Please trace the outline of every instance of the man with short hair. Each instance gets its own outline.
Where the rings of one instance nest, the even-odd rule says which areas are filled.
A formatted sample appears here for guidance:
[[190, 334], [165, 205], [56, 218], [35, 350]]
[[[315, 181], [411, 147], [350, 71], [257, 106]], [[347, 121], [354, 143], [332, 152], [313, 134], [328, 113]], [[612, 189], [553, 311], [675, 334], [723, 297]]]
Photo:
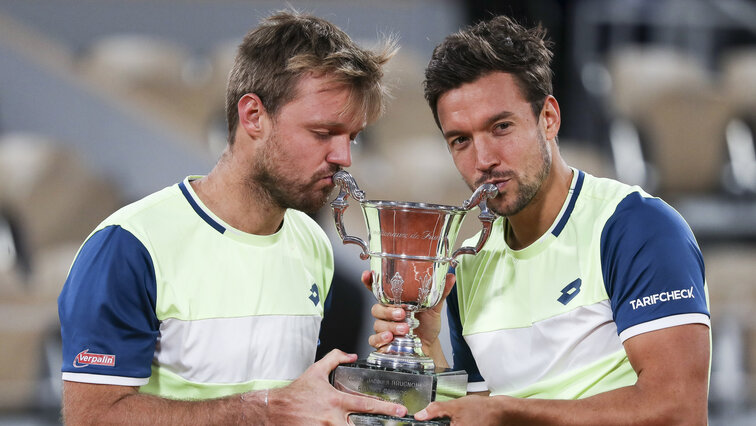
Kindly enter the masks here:
[[[558, 152], [557, 137], [561, 118], [559, 105], [552, 94], [551, 52], [542, 28], [528, 29], [501, 15], [448, 36], [435, 50], [426, 70], [425, 94], [457, 169], [471, 189], [485, 183], [494, 183], [500, 192], [487, 206], [500, 215], [486, 244], [476, 256], [462, 256], [454, 276], [447, 281], [449, 319], [455, 369], [465, 369], [470, 376], [469, 393], [483, 393], [445, 402], [434, 402], [415, 416], [419, 421], [448, 415], [454, 424], [544, 424], [553, 425], [670, 424], [706, 424], [710, 341], [710, 322], [702, 255], [690, 228], [674, 209], [638, 188], [593, 176], [567, 165]], [[396, 335], [406, 333], [402, 310], [378, 305], [373, 307], [376, 334], [370, 337], [371, 346], [382, 347]], [[441, 307], [419, 314], [420, 325], [416, 331], [437, 365], [448, 366], [438, 340]]]
[[391, 42], [379, 53], [361, 49], [346, 34], [328, 22], [310, 15], [282, 12], [270, 16], [244, 38], [230, 74], [227, 95], [229, 144], [208, 176], [192, 176], [117, 211], [98, 226], [78, 252], [59, 299], [63, 354], [63, 416], [66, 423], [193, 424], [345, 424], [350, 411], [402, 416], [407, 408], [375, 399], [340, 393], [328, 383], [328, 374], [340, 363], [355, 361], [356, 356], [334, 350], [313, 366], [321, 320], [333, 273], [333, 252], [325, 234], [307, 214], [321, 208], [334, 186], [332, 174], [351, 164], [350, 145], [361, 130], [381, 114], [383, 107], [382, 67], [396, 50]]

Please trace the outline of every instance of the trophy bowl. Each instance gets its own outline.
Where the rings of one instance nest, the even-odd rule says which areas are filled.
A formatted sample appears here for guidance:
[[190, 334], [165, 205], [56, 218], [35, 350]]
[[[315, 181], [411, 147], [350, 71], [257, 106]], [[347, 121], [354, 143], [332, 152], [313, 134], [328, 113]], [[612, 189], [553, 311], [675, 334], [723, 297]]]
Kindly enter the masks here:
[[[422, 352], [422, 344], [413, 331], [419, 323], [413, 314], [435, 307], [440, 302], [445, 288], [445, 279], [450, 267], [456, 266], [456, 257], [462, 254], [477, 254], [489, 237], [495, 216], [486, 206], [486, 200], [499, 194], [494, 184], [485, 184], [475, 190], [471, 197], [463, 203], [462, 207], [422, 203], [367, 200], [351, 175], [345, 171], [338, 171], [333, 178], [335, 184], [340, 187], [340, 192], [331, 204], [337, 231], [344, 244], [355, 244], [361, 247], [360, 257], [364, 260], [369, 260], [372, 277], [372, 293], [380, 304], [400, 307], [407, 312], [405, 319], [409, 326], [409, 332], [404, 336], [396, 336], [392, 342], [380, 351], [373, 352], [366, 358], [369, 364], [384, 368], [427, 371], [435, 368], [433, 360]], [[453, 250], [460, 228], [467, 213], [476, 205], [480, 210], [479, 219], [483, 226], [481, 234], [475, 247], [463, 247]], [[343, 224], [343, 215], [348, 205], [347, 198], [350, 196], [359, 202], [367, 228], [367, 242], [357, 237], [348, 235]]]

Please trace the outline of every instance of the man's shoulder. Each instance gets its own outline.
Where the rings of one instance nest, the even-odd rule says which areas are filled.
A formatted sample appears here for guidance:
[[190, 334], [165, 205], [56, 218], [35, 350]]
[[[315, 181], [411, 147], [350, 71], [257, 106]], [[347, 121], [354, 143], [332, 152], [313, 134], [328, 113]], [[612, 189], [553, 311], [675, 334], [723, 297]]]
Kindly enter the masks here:
[[641, 224], [648, 221], [667, 220], [680, 221], [681, 217], [673, 208], [661, 199], [653, 196], [638, 186], [629, 185], [610, 178], [600, 178], [586, 174], [585, 183], [580, 195], [581, 212], [584, 220], [587, 216], [594, 227], [598, 225], [601, 230], [610, 222], [627, 221]]
[[583, 186], [581, 190], [581, 198], [583, 202], [604, 205], [610, 204], [615, 205], [630, 194], [636, 193], [645, 197], [651, 197], [640, 187], [627, 184], [610, 178], [602, 177], [598, 177], [585, 173], [585, 177]]
[[99, 229], [112, 225], [127, 225], [133, 223], [148, 222], [152, 219], [156, 219], [163, 216], [170, 216], [174, 211], [176, 207], [181, 205], [174, 202], [182, 197], [177, 185], [173, 185], [155, 192], [122, 207], [113, 213], [98, 226]]
[[645, 226], [652, 224], [677, 225], [683, 225], [684, 221], [680, 214], [671, 206], [663, 200], [648, 193], [638, 186], [633, 186], [608, 178], [599, 178], [586, 174], [586, 184], [584, 189], [585, 197], [584, 201], [589, 204], [593, 204], [597, 210], [603, 210], [607, 220], [613, 222], [627, 222]]

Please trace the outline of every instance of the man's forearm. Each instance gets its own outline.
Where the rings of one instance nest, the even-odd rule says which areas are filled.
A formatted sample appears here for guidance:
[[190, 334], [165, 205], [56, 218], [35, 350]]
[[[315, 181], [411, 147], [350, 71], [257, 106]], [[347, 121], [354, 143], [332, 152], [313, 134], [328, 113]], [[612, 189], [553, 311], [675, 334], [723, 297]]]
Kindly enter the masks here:
[[144, 424], [187, 425], [200, 424], [204, 425], [215, 424], [265, 424], [269, 414], [266, 400], [267, 390], [234, 395], [216, 399], [196, 401], [173, 400], [135, 392], [119, 395], [107, 394], [92, 398], [91, 392], [70, 392], [71, 384], [67, 383], [68, 391], [64, 393], [63, 408], [63, 418], [66, 424]]
[[312, 365], [298, 378], [285, 387], [239, 394], [219, 399], [196, 401], [177, 401], [138, 393], [139, 387], [93, 384], [64, 381], [63, 394], [63, 416], [67, 424], [176, 424], [180, 425], [207, 424], [346, 424], [349, 413], [362, 412], [403, 417], [407, 412], [406, 407], [379, 399], [339, 392], [328, 382], [328, 375], [340, 364], [357, 361], [357, 354], [346, 354], [338, 350], [334, 350]]
[[702, 399], [695, 390], [692, 394], [687, 394], [683, 391], [666, 394], [658, 394], [654, 397], [635, 386], [629, 386], [579, 400], [524, 399], [505, 396], [495, 396], [491, 397], [474, 395], [452, 401], [434, 402], [415, 416], [419, 420], [426, 420], [439, 417], [451, 417], [457, 424], [489, 424], [558, 426], [661, 425], [707, 425], [707, 407], [705, 395]]
[[498, 417], [513, 425], [597, 425], [707, 425], [707, 405], [705, 395], [698, 395], [697, 392], [688, 393], [683, 388], [650, 398], [651, 394], [644, 392], [636, 386], [628, 386], [580, 400], [560, 400], [524, 399], [501, 396], [491, 397], [492, 409], [501, 410]]

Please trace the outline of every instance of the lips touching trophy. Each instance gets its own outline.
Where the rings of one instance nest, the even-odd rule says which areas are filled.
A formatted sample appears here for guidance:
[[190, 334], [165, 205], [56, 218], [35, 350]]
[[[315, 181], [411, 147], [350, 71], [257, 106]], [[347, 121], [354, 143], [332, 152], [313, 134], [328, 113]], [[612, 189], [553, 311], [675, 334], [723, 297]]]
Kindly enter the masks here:
[[[340, 187], [340, 193], [331, 204], [334, 214], [336, 229], [344, 244], [356, 244], [362, 248], [361, 259], [370, 261], [373, 294], [380, 304], [400, 307], [405, 310], [409, 331], [405, 336], [396, 336], [383, 352], [373, 352], [364, 360], [338, 366], [332, 374], [331, 381], [336, 388], [348, 392], [372, 396], [405, 405], [408, 409], [408, 416], [415, 414], [433, 401], [457, 398], [466, 395], [467, 372], [435, 367], [432, 359], [423, 353], [422, 344], [413, 331], [419, 324], [413, 314], [435, 307], [440, 301], [445, 287], [445, 278], [450, 266], [456, 266], [456, 257], [462, 254], [477, 254], [489, 237], [495, 216], [486, 208], [486, 200], [499, 194], [494, 184], [483, 184], [459, 207], [420, 203], [366, 200], [364, 192], [359, 189], [353, 177], [347, 171], [339, 171], [333, 177], [334, 183]], [[479, 207], [483, 228], [476, 247], [463, 247], [451, 252], [466, 213], [475, 206]], [[350, 195], [359, 202], [367, 225], [368, 243], [361, 239], [347, 234], [342, 219], [348, 204], [347, 199]], [[352, 414], [349, 419], [356, 425], [382, 425], [443, 424], [443, 421], [419, 422], [409, 417], [401, 419], [367, 414]]]

